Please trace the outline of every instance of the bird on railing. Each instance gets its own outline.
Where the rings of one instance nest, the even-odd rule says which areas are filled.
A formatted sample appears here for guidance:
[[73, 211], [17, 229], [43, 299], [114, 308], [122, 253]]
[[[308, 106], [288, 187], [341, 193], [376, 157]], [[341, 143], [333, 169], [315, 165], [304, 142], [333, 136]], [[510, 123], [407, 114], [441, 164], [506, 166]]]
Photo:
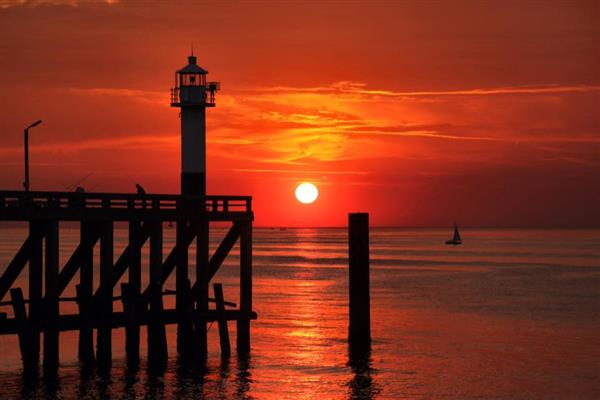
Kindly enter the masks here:
[[138, 183], [136, 183], [135, 186], [136, 186], [136, 190], [138, 195], [143, 196], [143, 202], [142, 204], [143, 208], [146, 208], [146, 200], [145, 195], [146, 197], [146, 192], [144, 188]]

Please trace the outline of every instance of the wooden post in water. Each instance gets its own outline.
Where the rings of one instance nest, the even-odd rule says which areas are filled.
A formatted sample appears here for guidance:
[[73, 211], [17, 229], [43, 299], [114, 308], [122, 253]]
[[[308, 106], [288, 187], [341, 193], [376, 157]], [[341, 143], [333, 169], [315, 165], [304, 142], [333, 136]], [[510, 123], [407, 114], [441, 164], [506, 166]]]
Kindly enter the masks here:
[[[198, 290], [196, 294], [196, 310], [200, 313], [206, 315], [208, 311], [208, 302], [209, 284], [208, 280], [209, 266], [209, 220], [203, 220], [198, 223], [197, 242], [196, 279], [198, 284]], [[204, 358], [207, 354], [207, 321], [203, 317], [195, 319], [195, 347], [200, 357]]]
[[138, 365], [140, 358], [140, 326], [136, 318], [136, 314], [140, 313], [142, 310], [140, 298], [141, 288], [141, 252], [142, 246], [133, 246], [140, 240], [141, 230], [141, 225], [139, 221], [129, 221], [129, 246], [131, 246], [132, 250], [128, 272], [128, 285], [121, 285], [123, 297], [124, 311], [126, 315], [126, 355], [128, 365], [133, 366]]
[[240, 236], [240, 311], [241, 315], [237, 322], [237, 351], [241, 353], [246, 353], [250, 351], [250, 316], [252, 309], [252, 221], [244, 222]]
[[93, 345], [93, 325], [91, 321], [93, 312], [92, 302], [93, 294], [93, 258], [94, 254], [93, 251], [95, 240], [97, 236], [95, 232], [96, 227], [92, 222], [86, 221], [81, 221], [80, 242], [83, 247], [81, 259], [80, 272], [80, 283], [76, 287], [77, 295], [77, 299], [81, 321], [79, 333], [78, 352], [78, 358], [84, 364], [92, 364], [95, 360]]
[[40, 328], [43, 322], [43, 304], [42, 300], [43, 276], [43, 235], [44, 229], [43, 224], [37, 221], [29, 223], [29, 235], [33, 238], [29, 256], [29, 318], [31, 329], [32, 342], [31, 343], [33, 356], [36, 366], [39, 362], [40, 357]]
[[165, 327], [163, 317], [162, 284], [161, 280], [162, 274], [162, 252], [163, 241], [162, 226], [162, 222], [158, 221], [152, 223], [150, 239], [150, 309], [147, 340], [148, 340], [148, 363], [153, 367], [162, 367], [168, 359]]
[[58, 322], [59, 310], [59, 303], [58, 299], [59, 291], [58, 287], [59, 267], [59, 224], [57, 220], [51, 220], [46, 222], [45, 256], [45, 286], [44, 309], [45, 322], [44, 341], [44, 355], [43, 364], [45, 372], [54, 373], [57, 371], [59, 362], [59, 326]]
[[34, 354], [31, 341], [31, 330], [27, 318], [23, 294], [21, 288], [12, 288], [10, 292], [15, 320], [17, 325], [17, 331], [24, 371], [28, 373], [32, 372], [37, 366], [37, 361]]
[[191, 327], [187, 310], [187, 305], [191, 300], [189, 296], [189, 292], [190, 288], [188, 276], [188, 250], [187, 241], [188, 221], [177, 221], [176, 230], [176, 246], [177, 250], [176, 273], [176, 301], [177, 319], [177, 351], [180, 356], [187, 356], [190, 349], [191, 331]]
[[213, 284], [213, 288], [215, 299], [218, 322], [219, 336], [220, 339], [221, 355], [222, 358], [228, 358], [230, 355], [230, 345], [227, 321], [225, 314], [225, 309], [223, 289], [220, 283]]
[[349, 216], [349, 275], [349, 342], [351, 350], [369, 350], [371, 341], [370, 330], [370, 304], [369, 281], [369, 217], [368, 213], [351, 213]]
[[112, 300], [113, 294], [112, 272], [113, 266], [113, 221], [104, 221], [99, 223], [100, 237], [100, 283], [99, 304], [97, 309], [98, 313], [97, 344], [96, 342], [97, 349], [96, 358], [99, 367], [103, 369], [110, 368], [111, 364], [112, 350], [112, 342], [111, 337], [112, 331], [111, 320], [113, 308]]

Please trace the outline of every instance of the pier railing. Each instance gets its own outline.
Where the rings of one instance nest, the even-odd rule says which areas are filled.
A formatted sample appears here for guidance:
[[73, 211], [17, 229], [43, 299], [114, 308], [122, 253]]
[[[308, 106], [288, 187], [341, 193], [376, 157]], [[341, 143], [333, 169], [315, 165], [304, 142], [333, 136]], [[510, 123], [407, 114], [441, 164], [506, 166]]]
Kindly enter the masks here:
[[[191, 213], [197, 216], [206, 215], [210, 217], [241, 216], [252, 214], [252, 198], [248, 196], [224, 196], [220, 195], [196, 196], [165, 194], [90, 193], [38, 191], [34, 192], [16, 191], [0, 191], [0, 219], [16, 220], [27, 219], [33, 214], [41, 215], [52, 213], [60, 219], [71, 219], [71, 215], [79, 219], [82, 213], [92, 216], [110, 213], [111, 217], [118, 219], [130, 219], [126, 216], [134, 217], [138, 215], [152, 214], [166, 220], [171, 219], [188, 218]], [[122, 214], [123, 218], [115, 217]]]

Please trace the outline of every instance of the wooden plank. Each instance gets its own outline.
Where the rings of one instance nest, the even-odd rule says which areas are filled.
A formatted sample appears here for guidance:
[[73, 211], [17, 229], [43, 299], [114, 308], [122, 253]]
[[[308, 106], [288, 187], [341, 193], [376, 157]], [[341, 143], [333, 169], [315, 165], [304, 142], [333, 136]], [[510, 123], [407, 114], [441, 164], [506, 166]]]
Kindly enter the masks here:
[[112, 302], [113, 290], [112, 279], [113, 261], [113, 221], [103, 222], [99, 224], [100, 236], [100, 286], [102, 289], [99, 294], [97, 311], [99, 319], [97, 332], [96, 355], [98, 366], [102, 369], [110, 368], [112, 355], [112, 348], [111, 333], [112, 327], [110, 322], [112, 317], [113, 306]]
[[59, 314], [58, 289], [59, 265], [59, 222], [55, 220], [46, 221], [45, 238], [45, 282], [44, 313], [46, 328], [44, 332], [44, 353], [43, 364], [45, 373], [55, 374], [58, 368], [59, 360], [59, 329], [57, 323]]
[[204, 219], [208, 219], [212, 221], [250, 221], [254, 218], [252, 212], [232, 211], [226, 212], [217, 212], [201, 211], [193, 212], [174, 209], [154, 210], [150, 208], [129, 210], [125, 208], [113, 208], [109, 209], [95, 208], [35, 208], [30, 208], [24, 209], [8, 207], [0, 211], [0, 220], [9, 221], [21, 221], [42, 220], [51, 218], [55, 218], [61, 221], [72, 221], [91, 220], [99, 222], [108, 220], [115, 221], [130, 221], [134, 220], [157, 221], [169, 221], [180, 220], [201, 221]]
[[37, 365], [34, 355], [31, 350], [31, 340], [30, 331], [25, 308], [25, 305], [21, 288], [12, 288], [10, 292], [15, 318], [16, 326], [23, 365], [24, 371], [30, 371], [36, 367]]
[[[252, 309], [252, 223], [247, 221], [242, 228], [240, 239], [240, 311], [244, 314], [249, 314]], [[241, 319], [237, 321], [237, 352], [246, 353], [250, 351], [250, 320]]]
[[220, 339], [221, 355], [222, 358], [229, 358], [231, 353], [227, 321], [225, 317], [225, 310], [223, 290], [221, 283], [214, 283], [213, 288], [215, 297], [218, 322], [219, 336]]
[[[76, 331], [80, 329], [81, 325], [81, 316], [78, 314], [64, 314], [59, 316], [58, 325], [60, 331]], [[225, 316], [228, 321], [247, 320], [253, 320], [257, 318], [256, 312], [243, 313], [239, 310], [225, 310]], [[126, 319], [124, 312], [117, 311], [112, 313], [108, 322], [108, 326], [112, 328], [121, 328], [125, 327]], [[17, 334], [17, 329], [16, 322], [14, 318], [8, 318], [0, 327], [0, 335]], [[201, 314], [197, 311], [193, 311], [191, 316], [194, 320], [198, 319], [202, 319], [208, 322], [212, 322], [217, 321], [217, 315], [216, 310], [209, 310]], [[162, 314], [163, 322], [169, 325], [177, 323], [178, 318], [176, 309], [165, 309]], [[149, 311], [143, 310], [136, 313], [136, 322], [143, 326], [147, 325], [149, 320]], [[100, 323], [98, 315], [92, 315], [94, 328], [98, 328]], [[47, 328], [43, 325], [41, 328], [42, 332]]]

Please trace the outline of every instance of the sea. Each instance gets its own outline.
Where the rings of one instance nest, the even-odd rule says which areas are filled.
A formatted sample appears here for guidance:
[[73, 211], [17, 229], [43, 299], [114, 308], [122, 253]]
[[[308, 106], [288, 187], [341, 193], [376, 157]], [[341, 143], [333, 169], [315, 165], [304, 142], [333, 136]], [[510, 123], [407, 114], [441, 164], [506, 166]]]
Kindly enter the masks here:
[[[253, 236], [253, 307], [259, 318], [251, 324], [251, 353], [240, 357], [233, 349], [231, 358], [221, 359], [217, 325], [209, 326], [209, 357], [184, 365], [177, 360], [175, 326], [167, 327], [169, 359], [166, 369], [156, 371], [146, 365], [145, 327], [142, 331], [142, 362], [138, 369], [126, 367], [123, 329], [113, 330], [113, 365], [109, 372], [81, 367], [77, 360], [77, 332], [60, 334], [60, 367], [57, 376], [23, 377], [17, 337], [0, 335], [0, 399], [321, 399], [600, 399], [600, 230], [462, 229], [463, 246], [448, 246], [443, 243], [452, 236], [452, 229], [370, 229], [371, 316], [372, 351], [358, 362], [350, 357], [348, 349], [348, 254], [346, 229], [255, 228]], [[239, 301], [239, 251], [236, 245], [212, 282], [222, 282], [226, 301]], [[26, 227], [0, 226], [0, 273], [4, 270], [27, 235]], [[78, 228], [66, 226], [60, 233], [61, 256], [63, 264], [78, 243]], [[126, 246], [127, 230], [118, 226], [115, 235], [116, 256]], [[228, 229], [216, 226], [210, 234], [213, 251]], [[175, 230], [165, 227], [165, 255], [174, 244]], [[27, 273], [26, 269], [15, 284], [26, 291]], [[66, 301], [60, 306], [63, 313], [75, 311], [75, 305]], [[235, 347], [235, 323], [228, 326]], [[74, 288], [68, 287], [63, 296], [74, 296]], [[172, 296], [165, 299], [167, 308], [174, 304]], [[170, 279], [164, 287], [174, 289], [174, 282]], [[0, 311], [11, 313], [11, 307], [1, 306]]]

